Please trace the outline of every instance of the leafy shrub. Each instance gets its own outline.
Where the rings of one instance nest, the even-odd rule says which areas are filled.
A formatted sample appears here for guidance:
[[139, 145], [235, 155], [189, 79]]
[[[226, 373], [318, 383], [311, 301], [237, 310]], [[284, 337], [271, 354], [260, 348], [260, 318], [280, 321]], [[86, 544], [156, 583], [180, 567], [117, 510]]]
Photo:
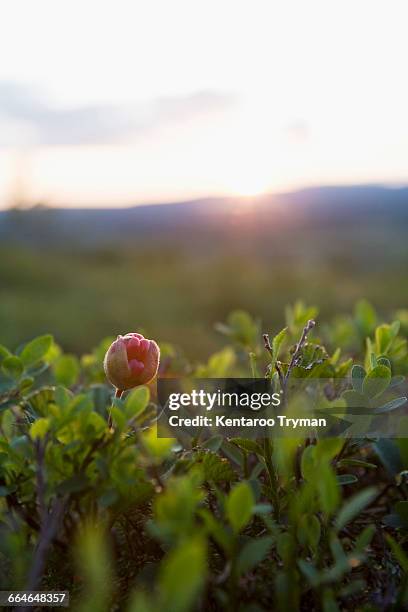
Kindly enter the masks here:
[[[138, 612], [239, 609], [244, 611], [279, 610], [401, 610], [408, 602], [408, 559], [404, 551], [408, 525], [408, 438], [395, 440], [351, 439], [223, 439], [220, 435], [209, 439], [179, 440], [159, 439], [155, 431], [156, 399], [154, 385], [139, 387], [118, 398], [104, 380], [102, 358], [112, 339], [107, 339], [81, 360], [62, 351], [47, 334], [20, 347], [13, 353], [0, 345], [0, 532], [0, 576], [2, 589], [70, 589], [73, 609], [100, 611], [116, 609]], [[299, 303], [286, 310], [286, 327], [271, 339], [245, 312], [232, 312], [226, 324], [217, 325], [229, 343], [204, 364], [189, 364], [173, 346], [162, 345], [162, 374], [214, 377], [267, 376], [290, 395], [290, 381], [297, 377], [322, 377], [332, 381], [325, 405], [334, 399], [353, 406], [363, 399], [383, 413], [401, 406], [405, 400], [402, 396], [384, 404], [384, 392], [401, 384], [408, 371], [406, 314], [402, 310], [394, 322], [380, 324], [372, 306], [361, 301], [353, 314], [317, 328], [309, 322], [318, 312]], [[349, 383], [345, 390], [338, 382], [347, 376]]]

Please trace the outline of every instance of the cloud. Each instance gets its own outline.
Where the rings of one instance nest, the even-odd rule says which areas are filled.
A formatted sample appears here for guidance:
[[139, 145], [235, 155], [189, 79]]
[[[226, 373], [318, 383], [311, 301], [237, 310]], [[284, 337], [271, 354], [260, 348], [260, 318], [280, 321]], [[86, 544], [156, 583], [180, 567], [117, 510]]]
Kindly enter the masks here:
[[54, 108], [44, 96], [31, 87], [16, 83], [2, 81], [0, 85], [0, 147], [7, 147], [51, 145], [72, 145], [114, 143], [133, 140], [143, 133], [175, 123], [209, 114], [226, 111], [237, 103], [236, 95], [210, 91], [203, 91], [184, 96], [159, 98], [146, 103], [83, 106], [67, 109]]

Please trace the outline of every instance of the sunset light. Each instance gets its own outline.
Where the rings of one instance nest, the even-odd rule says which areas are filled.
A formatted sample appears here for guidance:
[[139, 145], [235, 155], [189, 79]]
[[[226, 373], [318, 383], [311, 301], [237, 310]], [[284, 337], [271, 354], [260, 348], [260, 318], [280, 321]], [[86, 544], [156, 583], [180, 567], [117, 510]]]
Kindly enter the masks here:
[[[34, 4], [17, 0], [9, 5], [7, 18], [0, 25], [0, 53], [7, 61], [0, 65], [0, 208], [16, 201], [29, 205], [38, 202], [68, 206], [106, 206], [165, 201], [212, 195], [255, 194], [321, 183], [380, 182], [405, 182], [408, 129], [405, 117], [408, 95], [404, 75], [406, 3], [400, 1], [372, 3], [365, 0], [332, 4], [319, 0], [306, 3], [269, 1], [239, 2], [210, 0], [199, 10], [188, 0], [112, 3], [40, 0]], [[88, 29], [80, 24], [96, 22], [90, 46]], [[390, 95], [393, 100], [392, 114], [385, 102]], [[365, 30], [365, 43], [361, 46], [361, 29]], [[48, 16], [46, 20], [36, 18], [41, 11]]]

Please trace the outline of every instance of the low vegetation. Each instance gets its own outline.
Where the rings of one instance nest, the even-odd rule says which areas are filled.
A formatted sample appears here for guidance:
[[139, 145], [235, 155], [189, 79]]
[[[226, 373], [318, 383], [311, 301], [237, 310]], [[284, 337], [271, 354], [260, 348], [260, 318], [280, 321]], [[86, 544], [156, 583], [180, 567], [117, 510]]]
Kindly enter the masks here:
[[[103, 371], [103, 357], [113, 338], [106, 338], [94, 351], [80, 358], [62, 351], [51, 336], [43, 335], [13, 350], [0, 346], [0, 589], [70, 590], [72, 610], [123, 610], [130, 612], [240, 610], [244, 612], [314, 610], [402, 610], [408, 603], [408, 558], [404, 551], [408, 525], [408, 439], [243, 439], [203, 438], [166, 439], [157, 437], [155, 384], [134, 388], [116, 399]], [[297, 377], [323, 377], [332, 381], [333, 394], [324, 401], [341, 401], [352, 406], [357, 395], [378, 396], [393, 385], [400, 400], [408, 367], [408, 312], [400, 311], [392, 322], [381, 322], [368, 302], [361, 301], [351, 316], [336, 317], [330, 324], [320, 320], [317, 310], [299, 303], [286, 309], [286, 327], [274, 335], [242, 311], [235, 311], [217, 328], [226, 340], [225, 346], [202, 363], [189, 363], [177, 347], [161, 342], [160, 376], [225, 377], [267, 377], [290, 398], [290, 381]], [[373, 378], [383, 378], [382, 388], [373, 390]], [[339, 379], [348, 381], [347, 389], [335, 386]]]

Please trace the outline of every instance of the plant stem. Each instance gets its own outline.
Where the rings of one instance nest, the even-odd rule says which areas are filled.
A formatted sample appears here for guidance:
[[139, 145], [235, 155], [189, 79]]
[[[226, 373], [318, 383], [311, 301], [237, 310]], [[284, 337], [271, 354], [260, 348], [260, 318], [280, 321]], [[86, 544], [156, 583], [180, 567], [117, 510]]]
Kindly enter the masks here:
[[339, 462], [343, 457], [349, 446], [350, 442], [350, 438], [347, 438], [344, 443], [338, 455], [335, 460], [335, 464], [339, 463]]
[[272, 347], [270, 343], [269, 335], [266, 333], [264, 333], [263, 336], [264, 343], [264, 347], [268, 352], [270, 354], [271, 360], [270, 364], [267, 367], [265, 377], [267, 379], [271, 379], [273, 374], [274, 360], [274, 352]]
[[[112, 417], [111, 410], [110, 408], [108, 419], [108, 426], [110, 430], [113, 430], [113, 422]], [[116, 398], [120, 399], [123, 394], [124, 391], [119, 389], [116, 389], [115, 394], [115, 398]], [[113, 407], [113, 403], [112, 405], [111, 409]]]
[[302, 350], [307, 340], [308, 333], [315, 327], [316, 323], [313, 319], [310, 319], [305, 326], [302, 332], [300, 339], [297, 344], [294, 352], [291, 358], [288, 368], [284, 377], [284, 385], [283, 392], [285, 396], [288, 380], [293, 369], [296, 366], [301, 355]]
[[40, 582], [43, 572], [49, 549], [56, 535], [66, 507], [68, 503], [68, 497], [55, 499], [50, 514], [45, 517], [41, 526], [41, 530], [34, 556], [27, 583], [26, 590], [35, 590]]
[[279, 522], [280, 510], [278, 487], [278, 479], [276, 471], [273, 465], [272, 458], [272, 450], [270, 440], [269, 438], [264, 438], [264, 456], [270, 482], [272, 502], [275, 520]]
[[259, 377], [256, 361], [256, 355], [254, 352], [250, 352], [249, 354], [249, 358], [251, 370], [251, 377], [255, 379]]

